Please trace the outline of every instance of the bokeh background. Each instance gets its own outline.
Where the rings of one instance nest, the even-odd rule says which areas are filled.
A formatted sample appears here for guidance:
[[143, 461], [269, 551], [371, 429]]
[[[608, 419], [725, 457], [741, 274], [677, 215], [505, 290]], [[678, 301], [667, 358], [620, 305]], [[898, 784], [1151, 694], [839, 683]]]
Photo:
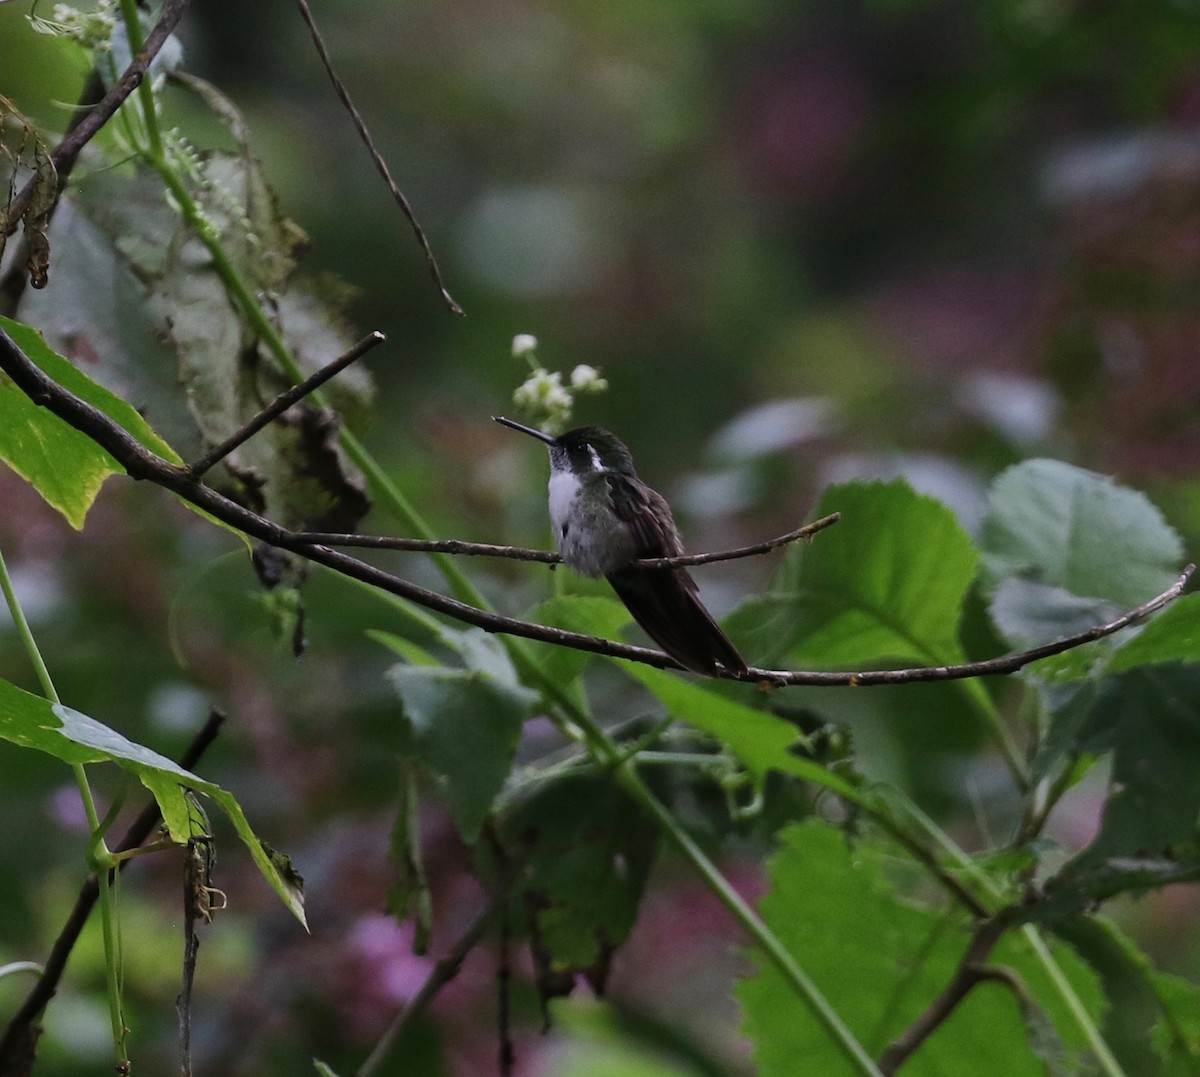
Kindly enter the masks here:
[[[217, 83], [241, 108], [284, 209], [313, 239], [305, 267], [358, 330], [383, 329], [390, 342], [368, 360], [379, 389], [368, 442], [441, 534], [482, 540], [545, 543], [543, 455], [492, 424], [526, 371], [509, 353], [514, 333], [535, 333], [548, 368], [602, 367], [611, 391], [586, 401], [578, 419], [615, 429], [631, 446], [643, 476], [670, 496], [691, 548], [717, 548], [795, 527], [830, 481], [899, 475], [951, 505], [969, 530], [979, 525], [988, 482], [1009, 463], [1040, 454], [1072, 461], [1148, 491], [1196, 551], [1200, 520], [1200, 9], [1192, 0], [542, 0], [319, 0], [313, 5], [339, 69], [428, 233], [464, 319], [441, 306], [410, 233], [340, 110], [293, 7], [222, 0], [193, 6], [181, 29], [188, 69]], [[0, 473], [0, 542], [64, 700], [164, 752], [178, 751], [214, 703], [232, 719], [202, 770], [236, 792], [260, 832], [291, 853], [307, 879], [313, 937], [303, 937], [229, 841], [221, 847], [217, 878], [233, 905], [203, 937], [196, 1010], [199, 1072], [299, 1074], [314, 1053], [350, 1069], [431, 967], [408, 953], [411, 933], [384, 916], [388, 831], [396, 795], [395, 704], [381, 675], [389, 656], [363, 640], [363, 627], [391, 627], [385, 606], [345, 584], [315, 575], [307, 588], [309, 652], [298, 662], [280, 645], [244, 555], [152, 491], [112, 481], [79, 536], [7, 470]], [[517, 995], [522, 1074], [749, 1072], [729, 983], [744, 966], [734, 929], [700, 887], [667, 858], [611, 983], [614, 1008], [566, 1007], [555, 1031], [542, 1037], [528, 987]], [[75, 793], [60, 765], [0, 745], [0, 961], [42, 958], [79, 883], [84, 833]], [[1008, 824], [1004, 784], [977, 731], [872, 698], [851, 716], [868, 775], [902, 783], [972, 848]], [[124, 931], [136, 1051], [165, 1073], [174, 1048], [179, 936], [176, 865], [146, 864], [126, 873]], [[494, 954], [478, 951], [407, 1042], [408, 1073], [490, 1073], [494, 1048]], [[80, 53], [30, 31], [25, 2], [0, 5], [0, 92], [55, 133], [88, 70]], [[89, 933], [49, 1014], [44, 1073], [109, 1073], [99, 936]], [[1196, 887], [1180, 887], [1115, 910], [1163, 968], [1200, 978]], [[483, 900], [448, 821], [431, 805], [425, 817], [438, 910], [434, 957]], [[770, 561], [707, 569], [704, 596], [721, 613], [769, 580]], [[514, 567], [472, 566], [500, 606], [517, 613], [545, 592], [545, 578]], [[1094, 833], [1101, 790], [1086, 785], [1064, 802], [1051, 831], [1069, 849]], [[172, 119], [198, 147], [223, 138], [219, 126], [184, 95], [172, 96]], [[757, 848], [724, 849], [726, 867], [748, 895], [761, 891]], [[0, 619], [0, 677], [34, 686], [10, 625]], [[416, 580], [437, 582], [420, 559], [393, 559]], [[21, 994], [11, 979], [0, 984], [0, 1017]]]

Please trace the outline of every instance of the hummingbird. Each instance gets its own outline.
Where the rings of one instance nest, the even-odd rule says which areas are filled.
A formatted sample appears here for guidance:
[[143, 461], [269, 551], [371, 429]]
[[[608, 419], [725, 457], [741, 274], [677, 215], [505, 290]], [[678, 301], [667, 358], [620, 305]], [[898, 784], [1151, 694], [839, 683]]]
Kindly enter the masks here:
[[667, 501], [637, 476], [629, 449], [612, 433], [590, 425], [573, 429], [557, 437], [501, 416], [494, 416], [496, 422], [541, 440], [548, 446], [551, 469], [548, 486], [549, 506], [555, 542], [565, 564], [588, 577], [605, 577], [638, 624], [680, 665], [694, 672], [710, 675], [747, 672], [748, 665], [699, 599], [694, 579], [683, 567], [641, 569], [630, 566], [638, 559], [682, 556], [684, 548]]

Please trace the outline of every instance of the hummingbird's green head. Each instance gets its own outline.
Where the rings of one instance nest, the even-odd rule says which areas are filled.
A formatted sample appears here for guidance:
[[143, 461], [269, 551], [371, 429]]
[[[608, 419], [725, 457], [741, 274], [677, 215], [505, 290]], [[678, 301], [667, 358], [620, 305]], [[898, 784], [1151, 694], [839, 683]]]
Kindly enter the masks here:
[[[611, 471], [625, 475], [633, 475], [635, 471], [631, 455], [624, 443], [608, 431], [592, 426], [584, 426], [567, 431], [556, 439], [558, 451], [564, 455], [568, 465], [573, 472], [580, 475], [601, 470]], [[555, 451], [552, 447], [551, 454], [553, 459]]]
[[552, 468], [556, 470], [566, 470], [580, 476], [605, 470], [632, 476], [635, 472], [631, 455], [627, 447], [612, 433], [594, 426], [577, 427], [556, 437], [497, 415], [496, 421], [537, 438], [547, 444], [550, 453]]

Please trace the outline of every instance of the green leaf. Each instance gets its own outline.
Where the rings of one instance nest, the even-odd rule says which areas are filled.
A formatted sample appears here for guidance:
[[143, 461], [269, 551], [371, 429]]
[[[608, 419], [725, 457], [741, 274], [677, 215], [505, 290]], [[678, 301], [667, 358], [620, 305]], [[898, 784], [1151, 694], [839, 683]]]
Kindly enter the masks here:
[[[41, 496], [77, 529], [82, 529], [87, 513], [107, 477], [125, 471], [103, 448], [45, 408], [35, 405], [8, 377], [0, 374], [0, 457], [37, 489]], [[145, 447], [172, 463], [181, 463], [174, 451], [156, 434], [133, 407], [86, 376], [70, 362], [50, 349], [38, 332], [18, 322], [0, 316], [0, 326], [45, 374], [119, 424]]]
[[[625, 606], [614, 599], [598, 596], [565, 594], [555, 596], [542, 603], [529, 613], [526, 619], [544, 625], [615, 640], [623, 628], [632, 620]], [[595, 656], [588, 652], [536, 642], [534, 646], [541, 661], [543, 671], [556, 684], [564, 687], [572, 683]]]
[[1195, 778], [1200, 769], [1200, 676], [1193, 667], [1157, 666], [1136, 669], [1064, 695], [1056, 707], [1049, 736], [1055, 752], [1067, 755], [1082, 753], [1113, 754], [1111, 784], [1100, 831], [1094, 841], [1046, 884], [1047, 900], [1040, 913], [1046, 916], [1061, 915], [1124, 891], [1136, 891], [1200, 876], [1200, 785]]
[[964, 600], [975, 574], [978, 554], [948, 507], [914, 491], [902, 481], [884, 483], [852, 483], [828, 489], [813, 514], [821, 516], [838, 510], [843, 518], [836, 531], [819, 537], [810, 547], [791, 553], [776, 587], [783, 600], [790, 657], [805, 664], [853, 667], [892, 659], [942, 665], [962, 660], [958, 629]]
[[435, 776], [446, 795], [460, 832], [468, 843], [475, 842], [493, 801], [510, 770], [524, 722], [538, 700], [536, 693], [490, 672], [397, 664], [387, 674], [401, 699], [411, 752]]
[[[1012, 646], [1027, 649], [1048, 641], [1075, 634], [1112, 619], [1122, 613], [1124, 608], [1109, 600], [1080, 596], [1060, 587], [1015, 577], [1002, 580], [994, 588], [990, 609], [993, 623], [1003, 638]], [[1061, 661], [1045, 670], [1055, 669], [1061, 674], [1072, 663], [1082, 666], [1081, 657], [1068, 650], [1070, 658], [1064, 661], [1061, 656], [1052, 656]], [[1093, 652], [1083, 657], [1094, 658]]]
[[1126, 1073], [1200, 1074], [1200, 987], [1185, 980], [1159, 972], [1116, 925], [1102, 918], [1077, 916], [1055, 925], [1055, 933], [1067, 940], [1098, 974], [1109, 1002], [1102, 1034]]
[[404, 637], [382, 630], [371, 629], [366, 631], [367, 637], [385, 647], [411, 665], [436, 666], [440, 664], [435, 656], [419, 645]]
[[[885, 866], [895, 862], [895, 850], [863, 843], [851, 844], [841, 832], [811, 821], [782, 831], [779, 849], [768, 864], [772, 888], [759, 907], [766, 921], [822, 989], [828, 1001], [875, 1058], [920, 1015], [952, 977], [966, 947], [969, 925], [960, 915], [932, 909], [900, 895], [888, 881]], [[1082, 1035], [1044, 970], [1020, 937], [1002, 938], [990, 961], [1016, 971], [1029, 989], [1032, 1006], [1021, 1006], [1010, 987], [997, 983], [980, 984], [918, 1050], [904, 1069], [917, 1074], [1004, 1074], [1008, 1077], [1042, 1077], [1047, 1070], [1039, 1051], [1064, 1052], [1078, 1064], [1086, 1048]], [[773, 966], [753, 954], [760, 971], [740, 983], [737, 990], [758, 1071], [766, 1077], [795, 1074], [802, 1058], [804, 1071], [834, 1077], [854, 1072], [809, 1013], [796, 1005]], [[1054, 955], [1090, 1014], [1099, 1014], [1103, 1004], [1094, 977], [1073, 954], [1060, 948]], [[1039, 1040], [1031, 1047], [1029, 1031], [1035, 1027]]]
[[1145, 665], [1180, 661], [1191, 662], [1200, 661], [1200, 593], [1181, 596], [1155, 616], [1137, 634], [1114, 653], [1108, 668], [1114, 673]]
[[482, 673], [509, 688], [520, 689], [520, 681], [510, 656], [502, 641], [494, 635], [476, 627], [457, 629], [443, 625], [438, 632], [438, 639], [458, 655], [466, 669]]
[[141, 781], [151, 792], [160, 810], [163, 822], [173, 842], [184, 844], [203, 833], [195, 824], [184, 788], [174, 777], [151, 769], [146, 769], [140, 775]]
[[1112, 792], [1106, 804], [1101, 831], [1085, 856], [1170, 856], [1171, 847], [1177, 843], [1195, 843], [1200, 809], [1200, 715], [1200, 673], [1183, 667], [1149, 667], [1117, 675], [1105, 682], [1079, 734], [1079, 748], [1096, 754], [1113, 751]]
[[1152, 1031], [1152, 1045], [1164, 1064], [1163, 1077], [1193, 1077], [1200, 1072], [1200, 987], [1180, 977], [1149, 970], [1151, 984], [1162, 1009]]
[[[1060, 593], [1105, 600], [1122, 609], [1133, 607], [1165, 589], [1174, 580], [1182, 553], [1182, 541], [1143, 494], [1116, 485], [1111, 479], [1055, 460], [1033, 460], [1009, 468], [994, 482], [982, 531], [983, 565], [994, 588], [1011, 579], [1026, 581], [1026, 592], [1039, 591], [1042, 597], [1027, 592], [1019, 605], [1042, 610], [1041, 623], [1018, 632], [1010, 641], [1018, 645], [1063, 635], [1078, 627], [1081, 610], [1064, 602]], [[1046, 613], [1056, 602], [1062, 617], [1055, 622]]]
[[0, 739], [44, 752], [70, 764], [111, 762], [136, 775], [156, 798], [174, 840], [187, 840], [192, 834], [178, 790], [182, 787], [205, 794], [222, 807], [265, 877], [301, 923], [305, 923], [301, 894], [264, 851], [235, 798], [224, 789], [191, 773], [166, 757], [128, 739], [116, 731], [69, 707], [52, 703], [0, 679]]
[[629, 675], [640, 682], [656, 696], [672, 716], [708, 732], [728, 746], [759, 783], [773, 770], [810, 780], [852, 801], [861, 801], [864, 794], [848, 781], [800, 754], [807, 742], [797, 726], [773, 715], [750, 707], [669, 673], [636, 663], [614, 660]]
[[[658, 844], [659, 831], [634, 803], [605, 776], [593, 773], [569, 772], [550, 781], [540, 782], [524, 793], [498, 820], [498, 833], [509, 862], [521, 865], [519, 907], [529, 911], [535, 931], [535, 957], [543, 967], [559, 972], [582, 972], [593, 979], [593, 986], [602, 986], [610, 955], [624, 941], [633, 925]], [[493, 871], [512, 870], [492, 863]]]

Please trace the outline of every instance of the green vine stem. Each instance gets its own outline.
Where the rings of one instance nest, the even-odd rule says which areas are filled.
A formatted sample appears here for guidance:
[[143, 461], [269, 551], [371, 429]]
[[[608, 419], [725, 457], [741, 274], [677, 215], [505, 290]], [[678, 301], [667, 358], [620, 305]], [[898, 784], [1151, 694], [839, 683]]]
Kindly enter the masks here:
[[[99, 892], [110, 1018], [115, 1047], [120, 1063], [128, 1062], [126, 1032], [120, 990], [120, 959], [117, 944], [116, 911], [110, 888], [110, 873], [114, 862], [103, 840], [104, 831], [83, 765], [76, 763], [71, 768], [80, 793], [90, 833], [87, 855], [89, 867], [96, 873], [100, 886]], [[56, 705], [61, 702], [17, 596], [3, 556], [0, 551], [0, 588], [14, 623], [21, 644], [34, 670], [44, 697]]]

